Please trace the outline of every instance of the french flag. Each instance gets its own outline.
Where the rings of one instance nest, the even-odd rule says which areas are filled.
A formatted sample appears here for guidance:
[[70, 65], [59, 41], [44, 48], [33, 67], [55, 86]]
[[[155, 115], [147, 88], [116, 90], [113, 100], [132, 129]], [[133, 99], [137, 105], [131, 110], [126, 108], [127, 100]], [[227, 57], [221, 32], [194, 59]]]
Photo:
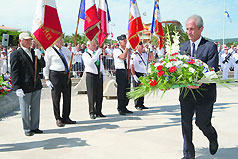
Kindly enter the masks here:
[[33, 21], [32, 30], [32, 34], [34, 38], [42, 47], [45, 50], [53, 44], [62, 34], [62, 30], [60, 22], [57, 11], [55, 0], [38, 0], [36, 9], [35, 16]]
[[109, 34], [108, 31], [108, 24], [111, 20], [109, 12], [107, 0], [99, 0], [99, 4], [98, 11], [99, 18], [101, 22], [100, 25], [100, 33], [98, 35], [98, 43], [100, 48], [102, 47], [104, 42]]
[[128, 40], [130, 44], [132, 49], [136, 49], [137, 45], [138, 47], [139, 42], [140, 38], [139, 40], [138, 32], [143, 31], [144, 28], [143, 25], [139, 11], [136, 0], [130, 0], [130, 14], [128, 30]]
[[96, 7], [95, 0], [86, 0], [85, 3], [85, 13], [84, 30], [85, 34], [87, 38], [91, 41], [92, 41], [95, 36], [96, 36], [99, 31], [98, 24], [100, 21], [98, 17], [97, 9]]
[[151, 29], [151, 33], [155, 35], [156, 37], [160, 39], [159, 42], [159, 48], [161, 49], [163, 46], [163, 29], [161, 21], [160, 11], [159, 4], [159, 0], [155, 0], [154, 7], [152, 22]]

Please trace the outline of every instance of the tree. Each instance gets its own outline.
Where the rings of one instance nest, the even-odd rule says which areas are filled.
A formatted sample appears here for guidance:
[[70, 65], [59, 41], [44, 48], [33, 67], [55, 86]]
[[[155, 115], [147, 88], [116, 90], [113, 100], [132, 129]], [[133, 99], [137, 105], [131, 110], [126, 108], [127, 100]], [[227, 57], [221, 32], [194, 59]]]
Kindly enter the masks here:
[[[166, 40], [168, 39], [167, 35], [169, 35], [171, 38], [175, 33], [173, 32], [179, 32], [180, 40], [180, 44], [181, 44], [188, 40], [188, 38], [187, 34], [182, 30], [183, 29], [176, 26], [178, 25], [174, 24], [168, 24], [164, 26], [163, 27], [163, 35], [164, 33], [163, 40], [165, 45]], [[157, 47], [158, 45], [158, 38], [157, 38], [154, 36], [152, 36], [151, 39], [151, 43]], [[166, 33], [169, 32], [169, 34]]]
[[13, 37], [13, 44], [11, 45], [16, 46], [17, 46], [19, 42], [18, 41], [19, 36], [20, 32], [16, 31], [2, 30], [0, 30], [0, 40], [2, 43], [2, 38], [3, 34], [6, 34], [14, 36]]

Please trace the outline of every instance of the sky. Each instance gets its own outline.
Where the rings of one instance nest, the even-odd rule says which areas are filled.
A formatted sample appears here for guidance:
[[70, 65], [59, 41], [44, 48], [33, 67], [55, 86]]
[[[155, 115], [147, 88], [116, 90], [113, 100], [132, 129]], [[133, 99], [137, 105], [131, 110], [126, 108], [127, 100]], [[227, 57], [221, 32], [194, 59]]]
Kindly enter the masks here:
[[[208, 38], [213, 39], [223, 39], [224, 4], [224, 0], [160, 0], [159, 4], [162, 22], [164, 20], [177, 20], [181, 22], [184, 30], [186, 30], [185, 26], [186, 20], [190, 15], [196, 14], [202, 16], [204, 23], [204, 29], [202, 35]], [[1, 0], [0, 15], [0, 25], [4, 25], [10, 27], [18, 28], [22, 31], [31, 31], [32, 24], [34, 17], [36, 6], [37, 0]], [[113, 39], [116, 39], [117, 36], [127, 32], [129, 15], [129, 8], [130, 0], [107, 0], [112, 21], [109, 24], [109, 29], [114, 35]], [[71, 35], [75, 33], [78, 13], [80, 4], [80, 0], [56, 0], [57, 8], [61, 24], [63, 31], [66, 35]], [[232, 24], [225, 18], [225, 38], [238, 38], [238, 0], [226, 0], [226, 9], [229, 13], [232, 20]], [[137, 2], [142, 19], [143, 23], [150, 23], [152, 19], [154, 0], [137, 0]], [[78, 33], [82, 35], [84, 23], [81, 21], [78, 28]], [[95, 0], [97, 5], [99, 0]]]

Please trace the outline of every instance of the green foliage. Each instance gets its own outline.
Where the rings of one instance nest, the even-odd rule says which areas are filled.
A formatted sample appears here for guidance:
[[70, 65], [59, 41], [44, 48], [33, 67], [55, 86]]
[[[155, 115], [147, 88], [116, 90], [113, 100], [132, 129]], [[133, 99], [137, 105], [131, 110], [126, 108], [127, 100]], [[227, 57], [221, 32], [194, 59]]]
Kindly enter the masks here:
[[[189, 40], [187, 34], [183, 31], [182, 28], [179, 28], [179, 27], [178, 28], [176, 24], [170, 24], [170, 25], [166, 25], [165, 27], [163, 27], [164, 37], [163, 37], [164, 41], [166, 41], [166, 39], [168, 39], [169, 37], [168, 36], [170, 36], [170, 38], [172, 40], [172, 38], [171, 38], [173, 36], [175, 35], [175, 33], [177, 33], [177, 31], [180, 38], [179, 38], [180, 44], [181, 44], [187, 41], [187, 40]], [[173, 41], [171, 41], [173, 43]]]
[[[88, 40], [88, 38], [84, 35], [86, 34], [79, 35], [81, 34], [77, 34], [76, 41], [77, 44], [86, 44]], [[67, 43], [72, 43], [73, 45], [74, 41], [74, 34], [70, 35], [65, 35], [64, 33], [63, 38], [64, 36], [64, 42]], [[109, 43], [112, 44], [117, 42], [115, 40], [107, 39], [105, 40], [105, 44]], [[94, 40], [98, 43], [98, 38], [99, 37], [95, 36]]]
[[[180, 44], [181, 44], [187, 41], [188, 40], [188, 36], [187, 35], [183, 30], [182, 28], [177, 27], [177, 25], [175, 24], [168, 24], [165, 26], [163, 26], [163, 35], [164, 33], [163, 41], [165, 42], [167, 38], [168, 40], [168, 34], [171, 38], [176, 32], [178, 32], [180, 37], [179, 41], [180, 39]], [[151, 39], [151, 43], [157, 47], [158, 45], [158, 39], [154, 36], [152, 36]]]
[[2, 30], [0, 30], [0, 42], [2, 42], [2, 35], [4, 34], [8, 34], [13, 36], [13, 46], [17, 46], [19, 42], [18, 43], [18, 39], [20, 32], [16, 31]]

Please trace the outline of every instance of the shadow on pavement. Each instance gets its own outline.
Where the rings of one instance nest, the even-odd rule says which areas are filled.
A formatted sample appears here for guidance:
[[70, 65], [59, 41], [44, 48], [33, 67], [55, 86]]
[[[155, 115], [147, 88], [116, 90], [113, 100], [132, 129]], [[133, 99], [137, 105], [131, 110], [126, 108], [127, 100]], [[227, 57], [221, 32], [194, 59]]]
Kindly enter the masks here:
[[[163, 128], [174, 126], [178, 126], [181, 125], [180, 106], [181, 105], [167, 105], [163, 106], [157, 106], [151, 107], [147, 110], [140, 111], [134, 112], [134, 115], [139, 116], [144, 116], [153, 114], [158, 115], [167, 115], [174, 116], [167, 119], [172, 120], [169, 122], [165, 122], [164, 124], [160, 125], [152, 125], [139, 128], [131, 129], [125, 132], [147, 131], [148, 130]], [[231, 108], [230, 107], [230, 105], [237, 105], [238, 103], [215, 103], [214, 107], [214, 111], [222, 111], [225, 109]], [[195, 116], [194, 114], [194, 118], [195, 120]]]
[[70, 127], [65, 127], [61, 128], [44, 130], [44, 134], [55, 134], [53, 133], [61, 134], [65, 134], [77, 132], [82, 132], [95, 130], [104, 129], [115, 129], [120, 127], [118, 125], [104, 124], [99, 124], [97, 125], [82, 126]]
[[140, 120], [142, 119], [138, 117], [134, 117], [134, 114], [132, 115], [121, 116], [116, 114], [112, 114], [110, 115], [105, 115], [108, 117], [104, 118], [98, 118], [95, 120], [91, 120], [77, 121], [77, 124], [90, 124], [110, 122], [116, 122], [128, 120]]
[[214, 156], [210, 155], [209, 150], [208, 148], [196, 149], [196, 153], [197, 155], [196, 159], [237, 159], [238, 157], [238, 147], [233, 147], [231, 148], [222, 148], [218, 149], [217, 153]]
[[21, 143], [5, 144], [0, 144], [0, 152], [17, 151], [27, 150], [39, 148], [42, 148], [46, 150], [57, 149], [68, 147], [72, 147], [87, 146], [91, 146], [86, 143], [86, 140], [82, 140], [79, 138], [74, 138], [58, 137], [60, 138], [55, 138], [41, 141], [37, 141]]

